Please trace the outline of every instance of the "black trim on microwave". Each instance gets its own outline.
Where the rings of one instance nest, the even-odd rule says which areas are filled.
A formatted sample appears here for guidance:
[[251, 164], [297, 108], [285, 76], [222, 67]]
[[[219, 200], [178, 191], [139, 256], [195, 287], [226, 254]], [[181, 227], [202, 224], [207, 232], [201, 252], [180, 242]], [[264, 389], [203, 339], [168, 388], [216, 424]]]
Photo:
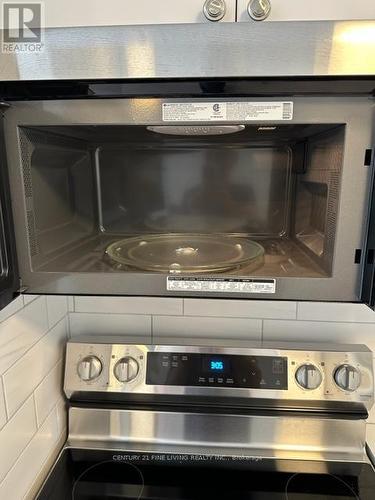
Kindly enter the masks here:
[[28, 100], [83, 99], [135, 97], [155, 98], [190, 97], [249, 97], [253, 96], [266, 97], [309, 95], [368, 95], [375, 96], [375, 76], [350, 77], [333, 77], [258, 78], [225, 78], [196, 79], [104, 80], [88, 80], [28, 81], [0, 82], [0, 98], [7, 101], [18, 100]]
[[[373, 171], [372, 174], [372, 181], [370, 199], [367, 240], [364, 255], [364, 261], [362, 286], [361, 301], [365, 303], [373, 309], [375, 309], [375, 172]], [[366, 150], [371, 151], [372, 165], [374, 171], [375, 166], [373, 157], [372, 150]]]
[[[0, 310], [13, 300], [16, 295], [19, 288], [19, 283], [17, 262], [13, 220], [11, 206], [10, 193], [4, 135], [4, 119], [2, 113], [0, 116]], [[1, 102], [0, 104], [0, 113], [1, 111]]]

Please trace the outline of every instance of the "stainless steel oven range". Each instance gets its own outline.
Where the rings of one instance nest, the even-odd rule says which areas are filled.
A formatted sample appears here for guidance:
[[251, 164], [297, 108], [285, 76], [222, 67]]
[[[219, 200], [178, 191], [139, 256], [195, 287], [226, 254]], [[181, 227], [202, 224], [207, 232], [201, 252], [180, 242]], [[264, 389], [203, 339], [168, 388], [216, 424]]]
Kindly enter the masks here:
[[138, 345], [88, 339], [85, 343], [70, 341], [67, 346], [64, 390], [69, 400], [69, 433], [67, 442], [37, 498], [41, 500], [118, 498], [131, 499], [303, 499], [373, 499], [375, 491], [375, 472], [365, 442], [365, 422], [373, 401], [372, 353], [363, 345], [313, 345], [301, 344], [232, 346], [201, 341], [199, 345]]

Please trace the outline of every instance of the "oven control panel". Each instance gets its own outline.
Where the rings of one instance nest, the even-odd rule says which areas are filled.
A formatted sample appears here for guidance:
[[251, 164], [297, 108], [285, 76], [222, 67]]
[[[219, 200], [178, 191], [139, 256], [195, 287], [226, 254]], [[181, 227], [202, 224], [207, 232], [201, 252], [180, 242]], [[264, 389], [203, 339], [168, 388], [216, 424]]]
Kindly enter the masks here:
[[125, 398], [130, 395], [167, 396], [179, 396], [227, 398], [251, 401], [257, 399], [287, 402], [309, 402], [309, 407], [335, 402], [359, 404], [369, 409], [372, 405], [374, 388], [373, 383], [372, 352], [364, 346], [346, 345], [331, 347], [323, 344], [314, 350], [287, 344], [280, 348], [270, 346], [238, 348], [220, 347], [123, 344], [68, 342], [67, 349], [64, 388], [67, 396], [77, 398], [89, 393], [108, 394], [114, 393]]
[[146, 374], [146, 384], [155, 385], [223, 387], [227, 387], [288, 390], [287, 366], [287, 358], [278, 356], [255, 355], [251, 356], [242, 355], [191, 353], [165, 352], [150, 352], [147, 357]]

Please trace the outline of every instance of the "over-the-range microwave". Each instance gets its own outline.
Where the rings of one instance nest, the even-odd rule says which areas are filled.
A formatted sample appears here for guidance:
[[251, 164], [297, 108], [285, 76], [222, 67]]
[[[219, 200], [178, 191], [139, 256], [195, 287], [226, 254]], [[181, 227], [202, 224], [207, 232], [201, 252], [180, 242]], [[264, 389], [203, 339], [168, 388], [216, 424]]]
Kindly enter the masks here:
[[216, 78], [202, 77], [187, 79], [124, 79], [120, 81], [16, 82], [1, 85], [3, 103], [2, 138], [2, 288], [7, 292], [20, 284], [28, 293], [129, 295], [299, 300], [360, 301], [374, 305], [375, 233], [375, 212], [373, 183], [375, 110], [373, 97], [375, 78], [307, 79]]

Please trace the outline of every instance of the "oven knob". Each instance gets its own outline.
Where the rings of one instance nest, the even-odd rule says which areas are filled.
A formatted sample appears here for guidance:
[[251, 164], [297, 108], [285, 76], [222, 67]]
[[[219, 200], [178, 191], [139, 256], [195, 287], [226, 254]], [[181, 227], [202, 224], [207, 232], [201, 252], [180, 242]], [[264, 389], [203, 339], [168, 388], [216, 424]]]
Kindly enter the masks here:
[[298, 384], [305, 389], [315, 389], [319, 387], [322, 381], [322, 375], [319, 369], [315, 365], [311, 364], [304, 364], [297, 369], [295, 377]]
[[139, 364], [134, 358], [130, 357], [124, 357], [117, 362], [114, 368], [114, 373], [117, 380], [121, 382], [129, 382], [136, 378], [139, 371]]
[[211, 21], [217, 21], [221, 20], [224, 16], [226, 12], [226, 4], [224, 0], [206, 0], [203, 7], [203, 12], [206, 18]]
[[99, 376], [102, 371], [102, 363], [96, 356], [90, 355], [81, 360], [78, 365], [77, 369], [80, 379], [86, 381], [90, 381], [95, 379]]
[[334, 374], [334, 379], [337, 386], [346, 391], [355, 391], [359, 386], [361, 381], [361, 377], [360, 373], [356, 368], [352, 366], [347, 364], [343, 364], [337, 368]]
[[271, 9], [271, 4], [270, 0], [251, 0], [249, 3], [247, 8], [249, 16], [254, 20], [256, 21], [260, 21], [265, 19], [269, 16]]

